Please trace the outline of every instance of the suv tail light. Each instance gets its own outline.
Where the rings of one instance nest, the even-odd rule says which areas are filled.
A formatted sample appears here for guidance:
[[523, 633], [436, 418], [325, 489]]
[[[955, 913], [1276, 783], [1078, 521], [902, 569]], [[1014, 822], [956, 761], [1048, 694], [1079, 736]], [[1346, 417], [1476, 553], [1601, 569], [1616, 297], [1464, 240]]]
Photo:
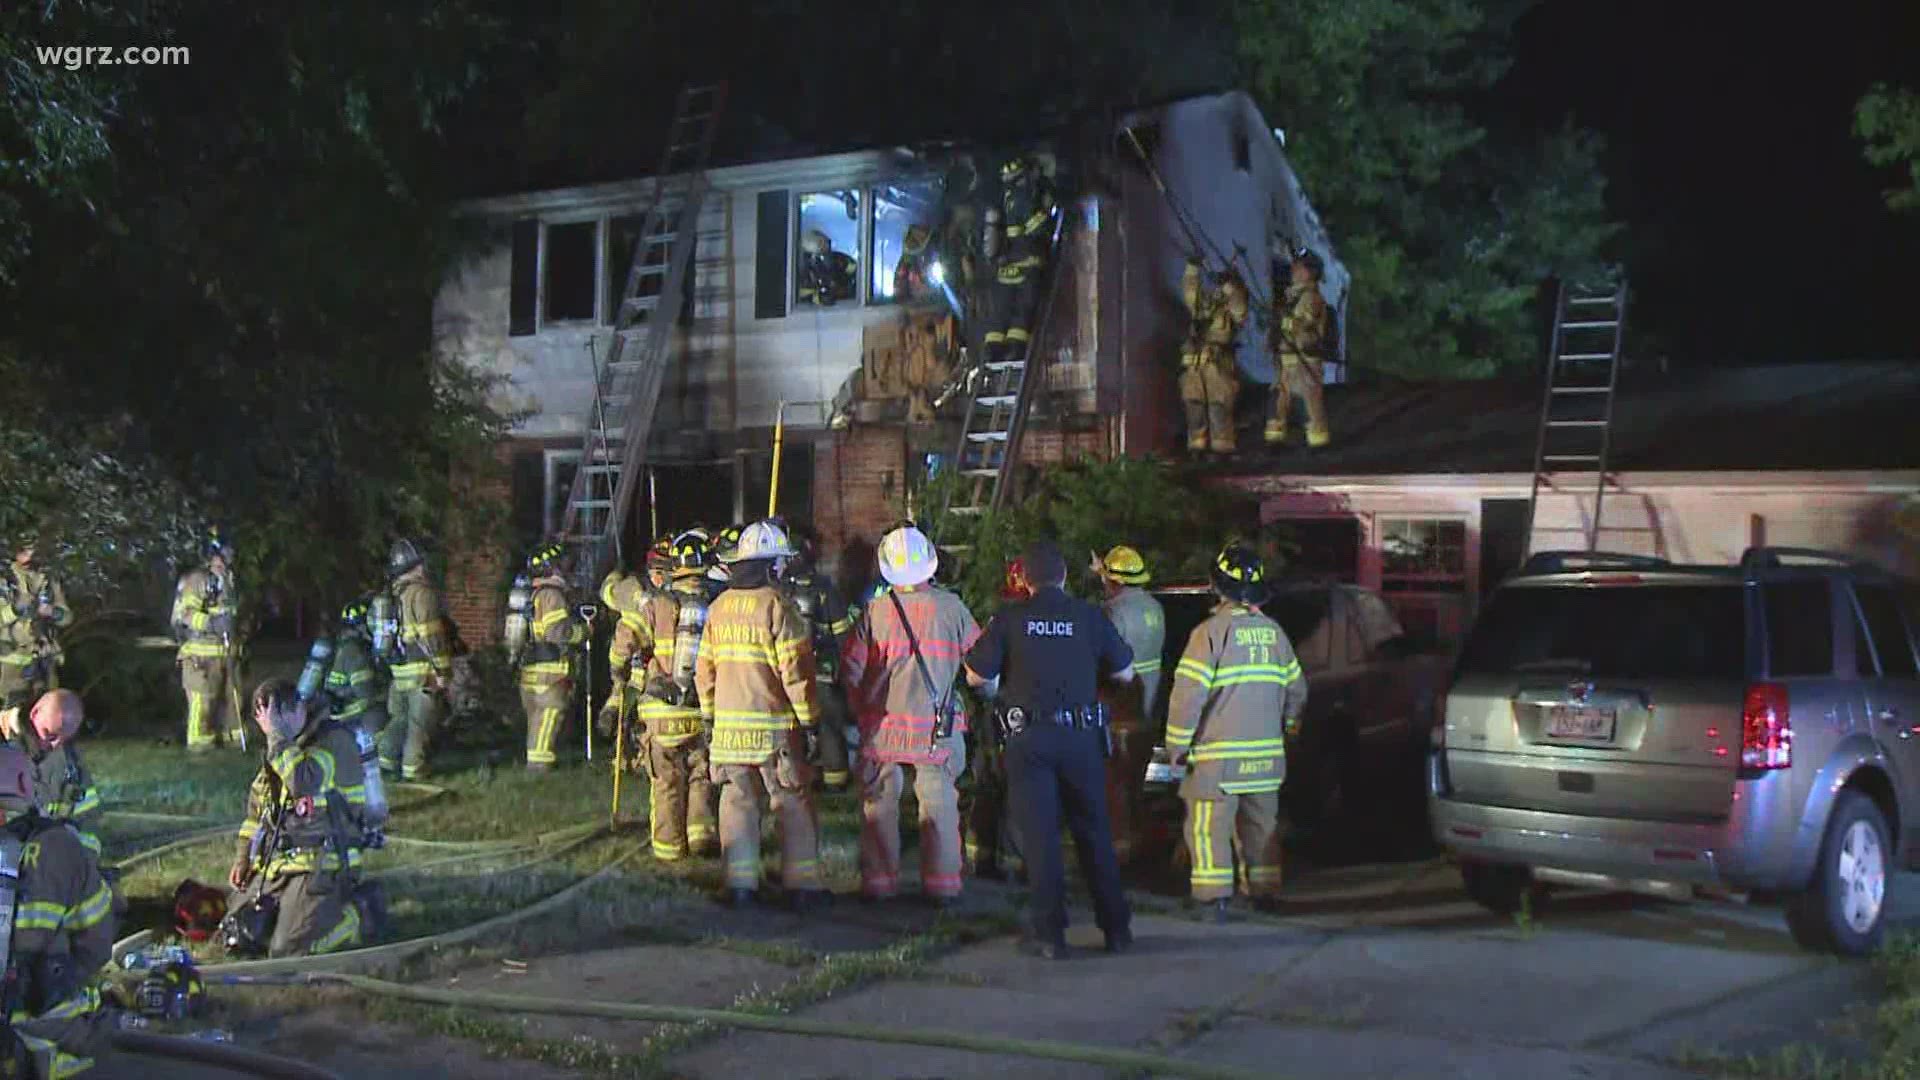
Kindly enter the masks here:
[[1759, 683], [1748, 686], [1744, 697], [1741, 764], [1744, 769], [1759, 770], [1785, 769], [1791, 766], [1792, 731], [1789, 716], [1789, 695], [1786, 687], [1776, 683]]

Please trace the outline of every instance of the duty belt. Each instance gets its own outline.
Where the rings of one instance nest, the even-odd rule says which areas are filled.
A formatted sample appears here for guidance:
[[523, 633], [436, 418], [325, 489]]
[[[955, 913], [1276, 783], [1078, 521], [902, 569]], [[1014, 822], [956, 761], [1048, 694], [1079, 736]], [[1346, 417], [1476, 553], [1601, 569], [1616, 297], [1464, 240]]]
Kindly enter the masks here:
[[1062, 709], [1038, 710], [1022, 706], [1010, 706], [1001, 715], [1001, 722], [1008, 736], [1017, 736], [1032, 726], [1048, 724], [1074, 729], [1093, 730], [1105, 727], [1108, 722], [1108, 712], [1103, 703]]

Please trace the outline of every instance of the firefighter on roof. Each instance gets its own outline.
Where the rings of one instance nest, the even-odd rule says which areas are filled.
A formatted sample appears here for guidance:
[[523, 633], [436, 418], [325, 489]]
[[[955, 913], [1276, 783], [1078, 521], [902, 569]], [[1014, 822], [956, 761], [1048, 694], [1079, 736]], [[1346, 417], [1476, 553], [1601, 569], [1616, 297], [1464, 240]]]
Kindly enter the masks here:
[[1174, 674], [1165, 741], [1173, 765], [1188, 770], [1179, 790], [1187, 805], [1186, 838], [1191, 860], [1190, 882], [1193, 901], [1211, 906], [1217, 919], [1223, 919], [1235, 888], [1235, 853], [1244, 870], [1249, 893], [1260, 907], [1276, 903], [1281, 885], [1281, 835], [1277, 823], [1280, 789], [1285, 777], [1285, 733], [1296, 725], [1306, 701], [1307, 686], [1285, 630], [1258, 609], [1269, 593], [1260, 556], [1241, 544], [1230, 544], [1218, 555], [1210, 575], [1219, 601], [1210, 616], [1192, 631]]
[[1185, 410], [1189, 451], [1234, 452], [1237, 443], [1233, 411], [1239, 387], [1236, 341], [1239, 328], [1245, 324], [1249, 309], [1247, 289], [1237, 274], [1230, 270], [1214, 286], [1208, 283], [1199, 258], [1189, 258], [1183, 275], [1182, 294], [1190, 316], [1188, 335], [1182, 349], [1179, 387]]
[[1104, 585], [1103, 609], [1132, 650], [1137, 681], [1125, 684], [1102, 684], [1101, 699], [1109, 704], [1113, 717], [1114, 753], [1108, 775], [1107, 796], [1116, 854], [1124, 866], [1133, 859], [1140, 823], [1145, 773], [1158, 737], [1153, 720], [1165, 638], [1163, 605], [1143, 588], [1152, 579], [1145, 561], [1136, 549], [1122, 545], [1093, 560], [1092, 570]]
[[392, 545], [387, 565], [398, 623], [394, 646], [399, 653], [391, 668], [392, 682], [388, 700], [388, 717], [381, 749], [381, 767], [410, 781], [426, 775], [428, 747], [446, 710], [446, 695], [452, 683], [452, 642], [440, 595], [428, 578], [424, 557], [415, 542], [403, 538]]
[[1271, 414], [1263, 433], [1267, 444], [1283, 444], [1288, 438], [1292, 399], [1301, 398], [1307, 415], [1307, 446], [1324, 448], [1330, 441], [1323, 391], [1325, 361], [1334, 345], [1331, 315], [1319, 288], [1324, 266], [1319, 255], [1306, 247], [1295, 250], [1289, 267], [1290, 283], [1282, 294], [1276, 295], [1273, 346], [1278, 359]]
[[18, 749], [0, 746], [0, 809], [6, 820], [0, 838], [0, 917], [7, 924], [0, 940], [0, 968], [7, 972], [6, 1000], [11, 1013], [5, 1037], [0, 1040], [0, 1076], [44, 1079], [72, 1077], [92, 1066], [91, 1055], [104, 1048], [115, 1017], [104, 1007], [93, 977], [111, 958], [116, 926], [112, 894], [95, 859], [69, 826], [36, 813], [32, 763]]
[[[233, 546], [223, 542], [216, 531], [207, 542], [205, 566], [186, 571], [178, 582], [171, 614], [172, 627], [180, 644], [177, 656], [188, 707], [186, 741], [188, 751], [211, 751], [222, 728], [220, 717], [238, 690], [232, 686], [238, 643], [238, 600], [232, 577]], [[234, 715], [225, 730], [234, 735], [245, 718]]]
[[819, 862], [818, 823], [812, 793], [818, 700], [810, 626], [774, 585], [795, 553], [783, 531], [767, 521], [747, 528], [734, 549], [730, 588], [713, 602], [702, 637], [696, 666], [701, 714], [713, 725], [712, 772], [721, 790], [720, 823], [728, 902], [738, 907], [753, 902], [761, 877], [760, 839], [763, 807], [769, 805], [777, 820], [783, 884], [792, 905], [799, 911], [828, 901]]
[[10, 563], [0, 573], [0, 637], [4, 637], [4, 653], [0, 653], [0, 706], [30, 706], [47, 689], [57, 684], [57, 673], [61, 652], [54, 633], [71, 624], [73, 618], [60, 581], [36, 563], [37, 542], [30, 539], [18, 546]]
[[556, 744], [564, 729], [572, 695], [575, 652], [587, 641], [587, 627], [571, 608], [562, 564], [564, 549], [559, 543], [548, 543], [527, 560], [531, 594], [526, 646], [521, 658], [519, 685], [527, 724], [526, 765], [530, 772], [550, 771], [557, 761]]

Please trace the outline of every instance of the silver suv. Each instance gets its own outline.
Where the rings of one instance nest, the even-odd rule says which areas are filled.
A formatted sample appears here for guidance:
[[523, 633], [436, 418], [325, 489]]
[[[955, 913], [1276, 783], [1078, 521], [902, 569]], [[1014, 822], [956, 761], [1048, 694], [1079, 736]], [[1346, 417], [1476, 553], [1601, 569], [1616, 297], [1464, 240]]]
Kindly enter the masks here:
[[1796, 941], [1809, 948], [1861, 955], [1880, 943], [1889, 871], [1920, 856], [1920, 676], [1911, 593], [1879, 569], [1828, 552], [1756, 547], [1735, 567], [1693, 566], [1634, 556], [1547, 553], [1533, 557], [1489, 598], [1458, 661], [1429, 768], [1429, 799], [1436, 838], [1458, 856], [1469, 895], [1495, 911], [1512, 912], [1551, 883], [1686, 898], [1699, 892], [1780, 894]]

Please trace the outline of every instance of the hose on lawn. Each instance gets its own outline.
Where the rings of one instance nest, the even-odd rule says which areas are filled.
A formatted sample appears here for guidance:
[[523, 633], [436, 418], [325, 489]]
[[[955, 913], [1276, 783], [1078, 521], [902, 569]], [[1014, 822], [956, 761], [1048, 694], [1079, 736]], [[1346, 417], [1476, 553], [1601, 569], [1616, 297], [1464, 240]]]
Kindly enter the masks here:
[[232, 1045], [133, 1031], [115, 1031], [110, 1038], [111, 1044], [116, 1051], [138, 1056], [167, 1058], [221, 1069], [245, 1075], [294, 1080], [341, 1080], [338, 1074], [295, 1060], [244, 1049]]
[[421, 1003], [495, 1011], [688, 1024], [704, 1023], [725, 1027], [792, 1035], [944, 1048], [971, 1052], [1069, 1062], [1200, 1080], [1273, 1080], [1273, 1073], [1178, 1059], [1138, 1051], [1053, 1040], [1016, 1038], [930, 1029], [909, 1029], [775, 1016], [720, 1009], [600, 1002], [517, 995], [436, 990], [350, 974], [316, 973], [290, 982], [295, 985], [344, 985], [368, 994]]

